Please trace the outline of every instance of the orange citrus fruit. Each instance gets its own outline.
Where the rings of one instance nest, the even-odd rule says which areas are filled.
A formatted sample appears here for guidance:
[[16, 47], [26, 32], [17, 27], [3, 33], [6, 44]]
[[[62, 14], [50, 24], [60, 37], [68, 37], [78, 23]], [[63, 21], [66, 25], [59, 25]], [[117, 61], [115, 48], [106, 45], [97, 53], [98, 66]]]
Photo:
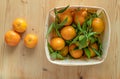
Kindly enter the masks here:
[[73, 19], [71, 14], [69, 13], [65, 13], [63, 14], [62, 14], [58, 17], [60, 17], [60, 22], [64, 21], [67, 17], [67, 21], [65, 25], [70, 25], [72, 23]]
[[75, 47], [78, 47], [74, 44], [73, 44], [69, 46], [69, 50], [70, 54], [73, 58], [80, 58], [82, 56], [83, 52], [83, 50], [81, 49], [75, 49]]
[[13, 28], [16, 32], [21, 33], [25, 32], [26, 28], [27, 28], [27, 24], [25, 20], [22, 18], [18, 18], [14, 20], [13, 23]]
[[76, 50], [72, 50], [70, 53], [70, 55], [74, 58], [80, 58], [82, 56], [83, 52], [83, 50], [82, 49], [78, 49]]
[[74, 16], [74, 20], [75, 24], [81, 23], [79, 24], [82, 25], [85, 21], [85, 19], [87, 15], [87, 11], [82, 9], [83, 10], [77, 11], [75, 12]]
[[95, 32], [102, 33], [103, 32], [105, 27], [104, 26], [103, 20], [100, 18], [94, 18], [92, 22], [93, 31]]
[[29, 48], [33, 48], [37, 45], [38, 41], [38, 37], [36, 35], [32, 34], [27, 34], [24, 39], [24, 45]]
[[5, 42], [10, 46], [15, 46], [20, 42], [20, 38], [21, 38], [19, 34], [13, 31], [8, 31], [5, 35]]
[[52, 38], [50, 42], [51, 47], [55, 50], [60, 50], [64, 48], [65, 46], [65, 42], [62, 38], [58, 37], [54, 37], [56, 38]]
[[62, 28], [60, 34], [61, 32], [62, 37], [66, 40], [70, 40], [74, 38], [76, 36], [76, 32], [74, 28], [71, 26], [66, 26]]

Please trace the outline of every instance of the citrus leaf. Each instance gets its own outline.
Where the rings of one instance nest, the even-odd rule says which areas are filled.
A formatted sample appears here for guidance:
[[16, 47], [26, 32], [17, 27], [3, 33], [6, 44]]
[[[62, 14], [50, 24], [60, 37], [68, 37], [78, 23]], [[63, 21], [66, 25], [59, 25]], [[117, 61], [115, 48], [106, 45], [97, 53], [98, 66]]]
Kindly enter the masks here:
[[84, 48], [85, 54], [86, 54], [89, 59], [91, 56], [90, 50], [88, 48]]
[[77, 25], [79, 30], [82, 31], [80, 23], [79, 24], [79, 21]]
[[96, 42], [98, 40], [94, 37], [93, 36], [89, 37], [89, 39], [91, 43], [92, 44]]
[[57, 14], [58, 13], [56, 8], [54, 8], [54, 12], [56, 16]]
[[60, 18], [59, 17], [57, 14], [55, 17], [55, 22], [59, 23]]
[[55, 23], [54, 27], [56, 32], [59, 37], [62, 37], [58, 29], [56, 28], [59, 27], [57, 23]]
[[52, 53], [54, 52], [54, 51], [50, 45], [48, 41], [48, 48], [51, 54]]
[[89, 33], [93, 31], [93, 28], [89, 27], [91, 28], [88, 27], [88, 31]]
[[91, 32], [89, 33], [88, 34], [88, 38], [94, 35], [98, 34], [100, 33], [95, 32]]
[[87, 32], [87, 20], [83, 23], [82, 28], [85, 32], [86, 30]]
[[72, 26], [75, 28], [77, 27], [73, 22]]
[[103, 48], [101, 43], [100, 42], [99, 47], [99, 48], [101, 52]]
[[79, 37], [79, 41], [81, 41], [85, 36], [84, 35], [80, 35]]
[[62, 37], [58, 29], [55, 29], [56, 32], [59, 37]]
[[79, 30], [79, 31], [84, 34], [86, 33], [86, 29], [85, 31], [83, 28], [82, 29], [80, 24], [79, 21], [77, 25]]
[[79, 42], [79, 49], [81, 49], [87, 47], [88, 45], [87, 37], [85, 37], [80, 41]]
[[95, 13], [92, 13], [91, 16], [91, 18], [97, 18], [99, 16]]
[[58, 58], [56, 59], [60, 59], [63, 60], [64, 58], [61, 54], [57, 53], [56, 57]]
[[68, 7], [69, 9], [69, 5], [64, 8], [60, 9], [57, 13], [62, 13], [66, 10], [67, 10]]
[[91, 49], [96, 53], [97, 56], [101, 57], [101, 55], [99, 51], [98, 51], [94, 48]]
[[56, 8], [54, 8], [55, 19], [55, 23], [56, 21], [58, 23], [60, 19], [59, 18], [58, 13]]
[[79, 38], [79, 36], [76, 36], [70, 44], [70, 45], [76, 42], [77, 42], [77, 41]]
[[65, 20], [64, 20], [59, 24], [58, 25], [57, 29], [59, 29], [63, 27], [66, 23], [68, 19], [69, 18], [65, 18]]
[[57, 57], [57, 52], [52, 53], [50, 54], [52, 59], [56, 59]]
[[87, 25], [90, 26], [92, 25], [92, 18], [91, 18], [87, 21]]
[[69, 40], [65, 40], [66, 44], [67, 45], [71, 45], [69, 44], [73, 41]]
[[49, 34], [52, 30], [55, 24], [54, 22], [52, 23], [51, 24], [48, 29], [46, 36], [46, 38], [47, 38]]
[[56, 8], [54, 8], [54, 12], [56, 16], [58, 13]]

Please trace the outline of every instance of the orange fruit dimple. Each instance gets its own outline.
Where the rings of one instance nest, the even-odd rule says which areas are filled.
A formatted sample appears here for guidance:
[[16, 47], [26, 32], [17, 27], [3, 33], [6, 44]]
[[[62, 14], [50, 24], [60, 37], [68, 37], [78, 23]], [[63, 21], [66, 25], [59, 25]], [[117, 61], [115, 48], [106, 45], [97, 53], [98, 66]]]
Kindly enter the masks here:
[[25, 20], [22, 18], [18, 18], [14, 20], [13, 24], [13, 28], [16, 32], [21, 33], [25, 32], [26, 28], [27, 28], [27, 24]]
[[13, 31], [8, 31], [5, 35], [5, 42], [10, 46], [15, 46], [20, 42], [20, 38], [21, 38], [19, 34]]
[[74, 38], [76, 36], [76, 32], [74, 28], [71, 26], [66, 26], [61, 29], [61, 33], [62, 37], [66, 40], [70, 40]]
[[92, 23], [93, 31], [95, 32], [102, 33], [103, 32], [105, 27], [104, 26], [103, 20], [100, 18], [94, 18]]
[[60, 50], [64, 48], [65, 46], [65, 42], [62, 38], [56, 37], [54, 38], [52, 38], [50, 42], [51, 47], [55, 50]]
[[27, 34], [24, 39], [24, 43], [26, 47], [30, 48], [34, 48], [37, 44], [38, 40], [38, 37], [36, 35], [32, 34]]

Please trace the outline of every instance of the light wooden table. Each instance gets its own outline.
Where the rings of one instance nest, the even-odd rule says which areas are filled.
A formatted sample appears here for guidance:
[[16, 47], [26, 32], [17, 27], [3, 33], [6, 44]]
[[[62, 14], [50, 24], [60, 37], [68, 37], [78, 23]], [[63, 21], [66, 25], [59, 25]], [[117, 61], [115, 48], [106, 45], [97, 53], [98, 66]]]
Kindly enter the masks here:
[[[0, 0], [0, 79], [120, 79], [120, 0]], [[48, 61], [45, 55], [44, 44], [43, 39], [44, 41], [44, 35], [45, 20], [48, 10], [54, 7], [64, 5], [69, 5], [67, 4], [74, 5], [76, 4], [81, 5], [87, 5], [98, 6], [102, 7], [106, 9], [110, 17], [111, 25], [111, 41], [109, 50], [107, 58], [104, 63], [97, 65], [93, 66], [71, 67], [66, 67], [54, 65], [48, 62]], [[24, 33], [23, 37], [28, 33], [33, 33], [37, 34], [39, 38], [39, 42], [36, 48], [34, 49], [29, 49], [23, 46], [23, 38], [22, 40], [17, 47], [11, 47], [7, 46], [4, 42], [4, 33], [13, 28], [12, 27], [11, 25], [13, 20], [19, 17], [27, 18], [26, 19], [28, 23], [28, 28], [26, 32]]]

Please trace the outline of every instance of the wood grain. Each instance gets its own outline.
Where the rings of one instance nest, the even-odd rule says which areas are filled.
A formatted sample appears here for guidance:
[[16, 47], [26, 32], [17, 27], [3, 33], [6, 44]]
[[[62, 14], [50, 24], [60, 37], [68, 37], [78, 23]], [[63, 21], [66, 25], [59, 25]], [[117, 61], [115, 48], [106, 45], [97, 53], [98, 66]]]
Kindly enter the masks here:
[[[0, 0], [0, 39], [1, 37], [0, 44], [0, 79], [120, 79], [120, 37], [119, 33], [120, 31], [120, 0]], [[98, 65], [92, 66], [67, 67], [54, 65], [48, 62], [48, 61], [45, 55], [44, 44], [44, 31], [46, 15], [51, 8], [58, 6], [65, 6], [69, 4], [72, 5], [87, 5], [98, 6], [102, 7], [106, 9], [110, 17], [111, 25], [111, 41], [109, 50], [107, 58], [104, 63]], [[11, 47], [7, 46], [4, 42], [4, 35], [8, 30], [12, 29], [12, 22], [15, 18], [19, 18], [17, 17], [22, 17], [26, 19], [28, 24], [28, 28], [26, 32], [24, 34], [22, 38], [28, 33], [35, 33], [39, 38], [39, 42], [36, 48], [33, 49], [29, 49], [23, 46], [23, 38], [17, 47]]]

